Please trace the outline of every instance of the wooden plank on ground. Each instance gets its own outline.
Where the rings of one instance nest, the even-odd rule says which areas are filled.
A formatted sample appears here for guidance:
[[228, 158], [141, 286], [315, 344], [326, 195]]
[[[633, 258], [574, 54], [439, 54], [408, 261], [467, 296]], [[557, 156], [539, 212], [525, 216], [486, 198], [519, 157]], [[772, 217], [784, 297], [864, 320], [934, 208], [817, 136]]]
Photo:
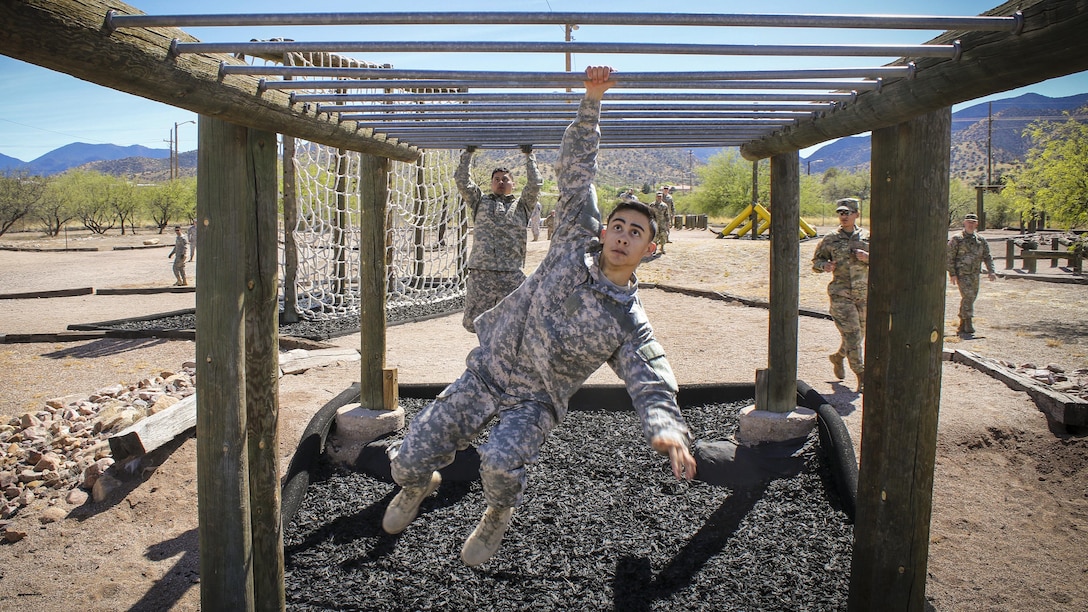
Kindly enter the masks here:
[[156, 449], [171, 441], [180, 435], [196, 427], [196, 394], [194, 393], [162, 411], [142, 419], [108, 439], [112, 455], [115, 461], [120, 461], [131, 457], [143, 455]]
[[356, 349], [335, 347], [324, 349], [311, 350], [299, 349], [279, 353], [279, 365], [281, 372], [285, 375], [301, 373], [311, 368], [323, 366], [342, 361], [352, 362], [361, 360], [360, 352]]

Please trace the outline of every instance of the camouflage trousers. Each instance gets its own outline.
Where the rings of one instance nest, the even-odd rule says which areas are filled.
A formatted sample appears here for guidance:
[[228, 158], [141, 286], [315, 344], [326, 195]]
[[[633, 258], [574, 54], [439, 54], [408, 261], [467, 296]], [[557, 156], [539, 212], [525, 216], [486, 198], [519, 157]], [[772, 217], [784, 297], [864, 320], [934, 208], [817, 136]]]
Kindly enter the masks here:
[[973, 318], [973, 307], [979, 291], [980, 277], [978, 274], [968, 274], [957, 277], [957, 284], [961, 297], [959, 312], [960, 318]]
[[186, 263], [185, 254], [179, 257], [175, 256], [172, 269], [177, 281], [182, 283], [186, 282], [186, 273], [185, 269]]
[[470, 332], [475, 333], [474, 322], [476, 317], [498, 304], [503, 298], [514, 291], [525, 280], [526, 276], [521, 270], [505, 271], [470, 269], [467, 278], [464, 313], [462, 323], [464, 328]]
[[841, 343], [836, 355], [844, 357], [848, 360], [850, 368], [855, 374], [860, 375], [864, 373], [864, 363], [862, 353], [862, 344], [864, 336], [867, 303], [863, 301], [856, 301], [842, 296], [830, 296], [830, 313], [841, 336]]
[[490, 507], [514, 507], [521, 503], [526, 484], [526, 465], [538, 462], [540, 447], [557, 424], [550, 404], [505, 396], [486, 383], [474, 372], [469, 369], [411, 421], [407, 434], [391, 462], [391, 470], [394, 480], [403, 487], [422, 487], [429, 481], [431, 473], [452, 463], [458, 450], [465, 450], [490, 421], [497, 417], [499, 422], [490, 430], [487, 442], [479, 446], [480, 472], [484, 497]]

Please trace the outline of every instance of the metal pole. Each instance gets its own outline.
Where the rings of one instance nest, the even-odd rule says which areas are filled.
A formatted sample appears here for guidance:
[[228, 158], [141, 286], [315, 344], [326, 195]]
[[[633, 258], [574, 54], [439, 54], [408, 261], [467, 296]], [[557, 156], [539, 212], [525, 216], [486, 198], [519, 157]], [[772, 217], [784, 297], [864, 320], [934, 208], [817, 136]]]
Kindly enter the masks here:
[[682, 55], [869, 57], [930, 57], [953, 59], [961, 52], [957, 44], [903, 44], [899, 45], [857, 44], [739, 45], [731, 44], [629, 43], [502, 41], [330, 41], [180, 42], [175, 40], [171, 45], [171, 52], [176, 55], [209, 53], [216, 54], [242, 54], [254, 56], [323, 52], [373, 54], [401, 53], [569, 53]]
[[600, 25], [707, 26], [806, 28], [904, 29], [983, 31], [1016, 31], [1022, 26], [1023, 18], [1019, 13], [1012, 16], [926, 16], [805, 14], [801, 15], [673, 13], [467, 12], [316, 13], [212, 15], [118, 15], [112, 9], [106, 16], [106, 29], [130, 27], [191, 27], [267, 25], [441, 25], [462, 24], [485, 25], [565, 25], [569, 24]]

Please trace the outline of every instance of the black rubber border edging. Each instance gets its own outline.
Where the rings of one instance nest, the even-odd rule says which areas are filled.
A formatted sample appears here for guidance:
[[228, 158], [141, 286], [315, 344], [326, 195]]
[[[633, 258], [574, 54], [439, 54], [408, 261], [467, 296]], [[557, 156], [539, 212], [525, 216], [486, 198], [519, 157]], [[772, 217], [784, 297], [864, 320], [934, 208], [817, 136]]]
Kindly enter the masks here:
[[[358, 399], [360, 392], [357, 386], [352, 386], [339, 394], [317, 411], [304, 431], [297, 449], [291, 460], [281, 491], [281, 521], [284, 530], [297, 512], [312, 478], [312, 473], [324, 451], [327, 438], [334, 428], [336, 414], [339, 408]], [[817, 392], [806, 383], [797, 380], [798, 396], [807, 407], [817, 413], [821, 448], [826, 448], [836, 485], [846, 513], [851, 521], [855, 520], [858, 468], [852, 440], [838, 412]], [[678, 396], [682, 406], [718, 402], [725, 402], [754, 397], [754, 384], [742, 383], [682, 385]], [[571, 410], [586, 410], [601, 409], [622, 410], [631, 409], [631, 403], [625, 387], [618, 385], [586, 385], [571, 398], [570, 405]], [[405, 384], [399, 386], [397, 395], [408, 398], [434, 399], [447, 385], [442, 384]]]
[[852, 440], [850, 434], [837, 410], [805, 382], [797, 380], [798, 393], [803, 399], [807, 408], [817, 413], [821, 448], [827, 449], [835, 481], [846, 512], [851, 521], [855, 521], [858, 475], [858, 466]]

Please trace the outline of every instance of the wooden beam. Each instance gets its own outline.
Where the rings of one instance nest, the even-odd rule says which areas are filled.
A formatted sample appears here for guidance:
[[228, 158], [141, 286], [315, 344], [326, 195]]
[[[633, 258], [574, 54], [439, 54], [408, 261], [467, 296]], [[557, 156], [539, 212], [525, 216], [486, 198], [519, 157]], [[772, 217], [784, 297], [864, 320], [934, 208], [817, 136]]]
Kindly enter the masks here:
[[981, 32], [947, 33], [933, 39], [932, 43], [947, 44], [959, 39], [964, 53], [959, 59], [919, 58], [914, 60], [917, 67], [915, 77], [886, 82], [880, 90], [860, 93], [855, 102], [816, 119], [798, 124], [774, 135], [742, 145], [741, 152], [746, 159], [753, 160], [808, 147], [835, 138], [850, 136], [904, 122], [914, 117], [962, 102], [1036, 83], [1052, 78], [1088, 70], [1088, 0], [1012, 0], [984, 14], [989, 15], [1011, 15], [1020, 9], [1024, 16], [1024, 28], [1020, 34], [1008, 32]]
[[173, 440], [179, 435], [196, 427], [196, 394], [192, 394], [163, 410], [139, 421], [108, 438], [111, 454], [115, 461], [121, 461], [130, 457], [139, 456], [155, 450]]
[[252, 193], [246, 204], [244, 215], [245, 271], [245, 389], [250, 519], [252, 535], [254, 609], [260, 611], [285, 610], [284, 561], [279, 478], [278, 415], [278, 260], [277, 255], [278, 209], [277, 136], [274, 132], [249, 129], [247, 135], [247, 175], [251, 177]]
[[865, 351], [865, 390], [855, 532], [848, 610], [923, 610], [924, 602], [942, 364], [945, 303], [945, 248], [947, 233], [951, 122], [950, 107], [901, 124], [872, 132], [872, 222]]
[[768, 342], [768, 393], [766, 405], [758, 407], [762, 410], [785, 413], [797, 409], [797, 367], [799, 287], [799, 238], [797, 230], [800, 220], [799, 159], [796, 151], [774, 156], [770, 163], [771, 233], [770, 258], [770, 296]]
[[386, 345], [386, 214], [389, 192], [388, 188], [389, 162], [383, 158], [367, 155], [360, 155], [360, 198], [361, 202], [360, 225], [360, 352], [361, 356], [360, 373], [360, 403], [363, 409], [376, 410], [385, 409], [383, 392]]
[[197, 283], [202, 289], [196, 293], [197, 417], [197, 473], [201, 606], [202, 610], [253, 610], [252, 550], [246, 433], [246, 393], [244, 324], [245, 284], [245, 202], [253, 197], [252, 168], [248, 167], [247, 129], [201, 115], [199, 122], [197, 215], [201, 228], [201, 254], [197, 261]]
[[219, 64], [245, 64], [229, 54], [190, 54], [174, 57], [168, 52], [174, 38], [184, 42], [198, 41], [178, 28], [125, 28], [110, 32], [104, 25], [105, 14], [112, 9], [121, 14], [143, 14], [135, 8], [118, 2], [99, 0], [21, 0], [0, 3], [0, 53], [100, 85], [243, 126], [275, 132], [332, 146], [405, 161], [414, 161], [420, 153], [416, 148], [380, 134], [353, 121], [339, 122], [335, 116], [317, 115], [309, 105], [291, 104], [289, 94], [279, 91], [258, 92], [258, 77], [231, 75], [219, 78]]

